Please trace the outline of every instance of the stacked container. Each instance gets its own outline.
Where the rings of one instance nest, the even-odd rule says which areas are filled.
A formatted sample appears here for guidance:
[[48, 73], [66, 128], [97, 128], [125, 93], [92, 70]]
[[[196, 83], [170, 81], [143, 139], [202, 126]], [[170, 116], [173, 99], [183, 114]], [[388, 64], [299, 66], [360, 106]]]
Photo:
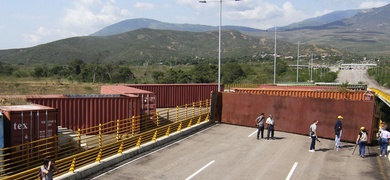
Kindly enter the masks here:
[[2, 123], [4, 135], [4, 139], [3, 143], [4, 147], [9, 147], [19, 145], [24, 143], [46, 138], [57, 134], [57, 110], [53, 108], [45, 106], [33, 104], [31, 105], [5, 106], [0, 106], [0, 110], [2, 114]]

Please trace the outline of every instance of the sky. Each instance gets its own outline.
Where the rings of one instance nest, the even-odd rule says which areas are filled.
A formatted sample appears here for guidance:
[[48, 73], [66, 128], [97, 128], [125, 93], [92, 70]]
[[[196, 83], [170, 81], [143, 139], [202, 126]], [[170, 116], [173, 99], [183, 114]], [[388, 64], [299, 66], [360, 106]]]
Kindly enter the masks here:
[[[179, 23], [196, 24], [218, 26], [220, 11], [222, 13], [222, 25], [230, 25], [243, 26], [261, 29], [266, 29], [277, 26], [284, 26], [310, 18], [320, 16], [338, 10], [360, 9], [380, 7], [390, 3], [390, 0], [292, 0], [288, 1], [284, 0], [242, 0], [238, 1], [232, 0], [213, 0], [205, 1], [208, 3], [201, 3], [197, 0], [77, 0], [0, 0], [0, 50], [8, 49], [32, 47], [37, 45], [71, 37], [80, 36], [87, 36], [108, 26], [124, 20], [138, 18], [147, 18], [169, 23]], [[222, 4], [222, 10], [219, 9]]]

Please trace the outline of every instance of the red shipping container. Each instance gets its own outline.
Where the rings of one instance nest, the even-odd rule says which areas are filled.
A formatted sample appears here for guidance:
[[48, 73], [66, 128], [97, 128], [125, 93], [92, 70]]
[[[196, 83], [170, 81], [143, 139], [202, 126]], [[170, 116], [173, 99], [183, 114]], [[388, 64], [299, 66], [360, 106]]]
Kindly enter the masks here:
[[[201, 101], [211, 98], [211, 92], [218, 92], [218, 84], [213, 83], [211, 84], [204, 84], [124, 84], [123, 86], [133, 87], [136, 88], [153, 92], [156, 94], [156, 104], [157, 108], [165, 108], [174, 107]], [[224, 86], [221, 84], [221, 91], [224, 91]]]
[[61, 97], [51, 97], [53, 96], [46, 97], [42, 96], [36, 97], [27, 97], [27, 101], [32, 103], [44, 105], [58, 109], [58, 125], [76, 131], [79, 129], [85, 129], [91, 127], [95, 127], [101, 124], [117, 120], [127, 119], [133, 116], [139, 116], [141, 111], [141, 105], [142, 101], [141, 97], [134, 97], [134, 95], [117, 95], [85, 94], [83, 95], [65, 95]]
[[154, 111], [156, 110], [156, 106], [155, 101], [156, 98], [154, 93], [149, 91], [144, 90], [125, 86], [121, 85], [116, 85], [118, 86], [101, 86], [101, 94], [118, 94], [135, 97], [141, 97], [142, 99], [141, 106], [142, 110], [141, 111], [141, 115], [146, 114], [152, 117], [155, 115], [151, 113], [151, 110]]
[[0, 110], [3, 114], [4, 128], [4, 146], [9, 147], [19, 145], [24, 143], [46, 138], [57, 134], [57, 110], [53, 108], [45, 106], [33, 104], [31, 105], [5, 106], [0, 106]]

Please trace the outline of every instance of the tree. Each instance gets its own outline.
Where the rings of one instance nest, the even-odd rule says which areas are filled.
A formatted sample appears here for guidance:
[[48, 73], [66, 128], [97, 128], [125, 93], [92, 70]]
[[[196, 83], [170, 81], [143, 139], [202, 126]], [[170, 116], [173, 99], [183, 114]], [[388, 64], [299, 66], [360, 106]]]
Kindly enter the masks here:
[[110, 82], [114, 81], [113, 80], [113, 75], [119, 67], [119, 70], [122, 70], [120, 69], [118, 64], [114, 62], [115, 63], [110, 63], [104, 64], [104, 67], [106, 71], [105, 71], [109, 78]]
[[233, 83], [240, 78], [242, 78], [246, 77], [246, 76], [243, 70], [239, 64], [235, 63], [227, 63], [223, 65], [223, 69], [222, 82], [226, 84], [230, 84]]
[[197, 83], [209, 83], [216, 82], [217, 78], [217, 74], [218, 70], [216, 66], [214, 65], [202, 64], [198, 64], [193, 69], [192, 68], [190, 73], [191, 75], [192, 82]]
[[152, 71], [152, 77], [156, 83], [161, 83], [164, 78], [164, 73], [161, 71]]
[[122, 67], [124, 66], [120, 67], [119, 68], [114, 74], [113, 72], [112, 82], [115, 83], [125, 83], [130, 82], [135, 79], [134, 76], [133, 72], [127, 67]]
[[45, 65], [40, 65], [35, 67], [33, 73], [32, 71], [32, 76], [35, 77], [49, 77], [49, 70], [47, 66]]
[[73, 74], [77, 76], [78, 75], [81, 73], [82, 68], [84, 68], [85, 64], [82, 60], [78, 59], [77, 59], [75, 60], [74, 60], [68, 63], [68, 67], [69, 67], [70, 74]]
[[162, 80], [162, 83], [170, 84], [179, 83], [190, 83], [191, 81], [191, 76], [187, 73], [180, 69], [176, 71], [173, 69], [169, 69], [166, 74]]

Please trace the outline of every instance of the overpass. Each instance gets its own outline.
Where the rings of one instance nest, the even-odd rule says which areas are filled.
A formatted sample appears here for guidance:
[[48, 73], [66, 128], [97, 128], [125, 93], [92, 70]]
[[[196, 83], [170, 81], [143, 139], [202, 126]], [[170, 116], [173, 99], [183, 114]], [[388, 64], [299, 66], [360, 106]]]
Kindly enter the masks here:
[[348, 64], [342, 64], [340, 65], [340, 69], [367, 69], [371, 67], [376, 67], [377, 65], [378, 64], [373, 64], [367, 63], [363, 64], [352, 63]]
[[373, 91], [377, 97], [381, 99], [386, 105], [390, 107], [390, 95], [383, 91], [375, 88], [369, 88], [369, 90]]

